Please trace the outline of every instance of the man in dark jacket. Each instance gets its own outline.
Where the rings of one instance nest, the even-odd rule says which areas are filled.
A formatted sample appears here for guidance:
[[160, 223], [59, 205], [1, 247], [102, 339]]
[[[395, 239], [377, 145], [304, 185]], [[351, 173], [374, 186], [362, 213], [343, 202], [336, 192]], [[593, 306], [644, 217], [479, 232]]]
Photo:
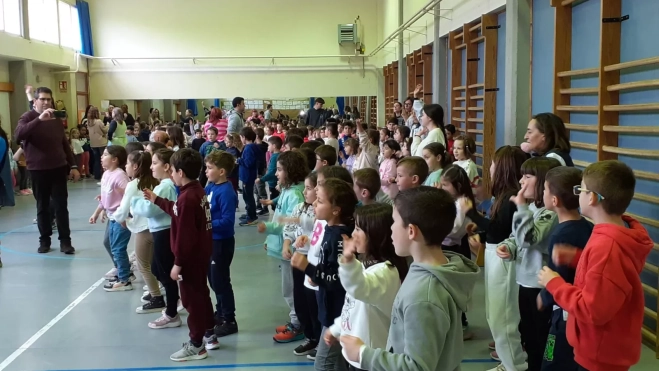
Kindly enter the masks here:
[[314, 106], [308, 110], [305, 119], [305, 123], [308, 127], [310, 125], [316, 128], [318, 128], [324, 125], [326, 117], [326, 110], [322, 109], [325, 102], [323, 98], [316, 98], [314, 102]]

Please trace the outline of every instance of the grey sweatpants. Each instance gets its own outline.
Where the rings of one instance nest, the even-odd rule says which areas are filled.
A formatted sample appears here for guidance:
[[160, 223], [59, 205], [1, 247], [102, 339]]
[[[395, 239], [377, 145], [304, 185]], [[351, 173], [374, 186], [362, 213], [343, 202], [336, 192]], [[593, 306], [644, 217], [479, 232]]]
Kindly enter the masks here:
[[328, 327], [323, 327], [319, 343], [317, 347], [316, 358], [314, 364], [314, 369], [317, 371], [347, 371], [347, 363], [344, 358], [342, 352], [342, 347], [338, 341], [335, 342], [329, 347], [324, 340], [324, 335], [326, 331], [330, 331]]
[[292, 267], [290, 261], [282, 260], [281, 263], [282, 292], [282, 294], [286, 302], [290, 309], [289, 315], [291, 324], [298, 329], [301, 325], [299, 320], [296, 314], [294, 304], [294, 285]]

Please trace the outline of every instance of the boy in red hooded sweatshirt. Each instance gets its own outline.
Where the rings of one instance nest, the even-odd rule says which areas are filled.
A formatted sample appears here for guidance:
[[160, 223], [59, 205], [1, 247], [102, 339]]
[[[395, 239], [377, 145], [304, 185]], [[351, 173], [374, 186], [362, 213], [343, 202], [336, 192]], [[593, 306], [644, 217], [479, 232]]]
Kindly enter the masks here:
[[180, 194], [175, 202], [157, 196], [148, 189], [144, 189], [144, 197], [155, 204], [172, 217], [171, 232], [171, 245], [175, 260], [171, 273], [171, 278], [179, 281], [182, 304], [188, 312], [188, 322], [190, 341], [184, 344], [182, 349], [171, 355], [170, 359], [174, 361], [184, 361], [204, 359], [208, 356], [207, 350], [220, 348], [217, 338], [213, 331], [214, 323], [214, 314], [207, 281], [207, 274], [211, 257], [212, 241], [212, 228], [210, 208], [205, 191], [197, 179], [201, 169], [203, 161], [199, 152], [189, 148], [184, 148], [173, 154], [170, 160], [173, 181], [179, 188]]
[[545, 266], [538, 276], [539, 281], [553, 296], [556, 303], [562, 308], [567, 319], [567, 339], [574, 348], [575, 360], [583, 371], [626, 371], [640, 359], [641, 331], [644, 313], [644, 294], [640, 279], [640, 273], [653, 244], [645, 228], [636, 220], [624, 214], [634, 195], [635, 181], [633, 170], [620, 161], [608, 160], [592, 164], [584, 170], [581, 184], [574, 187], [575, 194], [579, 194], [579, 202], [582, 214], [592, 219], [595, 225], [590, 238], [583, 251], [564, 246], [554, 246], [552, 257], [557, 265], [577, 265], [574, 285], [565, 282], [557, 273]]

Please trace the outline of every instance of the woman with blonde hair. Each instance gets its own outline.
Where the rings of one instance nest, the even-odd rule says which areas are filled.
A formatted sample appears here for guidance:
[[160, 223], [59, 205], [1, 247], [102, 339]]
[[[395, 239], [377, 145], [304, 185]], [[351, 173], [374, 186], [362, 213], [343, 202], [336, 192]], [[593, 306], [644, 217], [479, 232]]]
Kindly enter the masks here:
[[92, 151], [94, 166], [93, 165], [94, 173], [94, 178], [100, 182], [103, 171], [101, 164], [101, 156], [108, 144], [108, 128], [100, 118], [100, 113], [97, 107], [92, 107], [89, 111], [87, 119], [87, 125], [89, 132], [90, 144]]

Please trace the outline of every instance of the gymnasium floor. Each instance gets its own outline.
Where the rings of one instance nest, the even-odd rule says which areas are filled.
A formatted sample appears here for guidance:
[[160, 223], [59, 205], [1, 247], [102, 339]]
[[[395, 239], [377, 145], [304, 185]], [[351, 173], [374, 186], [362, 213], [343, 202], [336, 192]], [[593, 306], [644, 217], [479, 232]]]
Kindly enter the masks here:
[[[303, 357], [296, 357], [292, 351], [296, 344], [277, 344], [271, 341], [275, 326], [285, 323], [288, 311], [280, 293], [280, 281], [277, 261], [267, 257], [262, 249], [263, 237], [257, 234], [255, 227], [236, 227], [237, 249], [232, 268], [232, 276], [237, 305], [237, 315], [240, 333], [220, 339], [221, 348], [212, 352], [206, 360], [179, 364], [169, 361], [169, 355], [180, 348], [181, 343], [187, 340], [186, 325], [176, 329], [152, 330], [147, 327], [147, 321], [157, 318], [157, 314], [135, 314], [135, 308], [140, 304], [143, 282], [139, 277], [132, 292], [107, 293], [100, 288], [104, 282], [100, 277], [113, 266], [102, 244], [104, 224], [88, 225], [88, 219], [95, 207], [94, 198], [100, 189], [90, 180], [70, 186], [69, 206], [73, 243], [77, 250], [76, 256], [65, 256], [57, 250], [45, 255], [36, 254], [38, 233], [33, 221], [36, 211], [33, 197], [18, 197], [16, 207], [0, 210], [0, 235], [3, 266], [0, 270], [0, 371], [113, 370], [151, 371], [160, 370], [208, 370], [233, 369], [278, 371], [283, 370], [313, 370], [312, 363]], [[483, 283], [477, 285], [469, 318], [475, 338], [465, 344], [465, 358], [462, 369], [467, 371], [486, 370], [497, 365], [488, 359], [487, 345], [489, 338], [483, 310]], [[656, 370], [659, 364], [649, 348], [643, 347], [642, 359], [635, 371]], [[55, 236], [53, 247], [59, 247]]]

